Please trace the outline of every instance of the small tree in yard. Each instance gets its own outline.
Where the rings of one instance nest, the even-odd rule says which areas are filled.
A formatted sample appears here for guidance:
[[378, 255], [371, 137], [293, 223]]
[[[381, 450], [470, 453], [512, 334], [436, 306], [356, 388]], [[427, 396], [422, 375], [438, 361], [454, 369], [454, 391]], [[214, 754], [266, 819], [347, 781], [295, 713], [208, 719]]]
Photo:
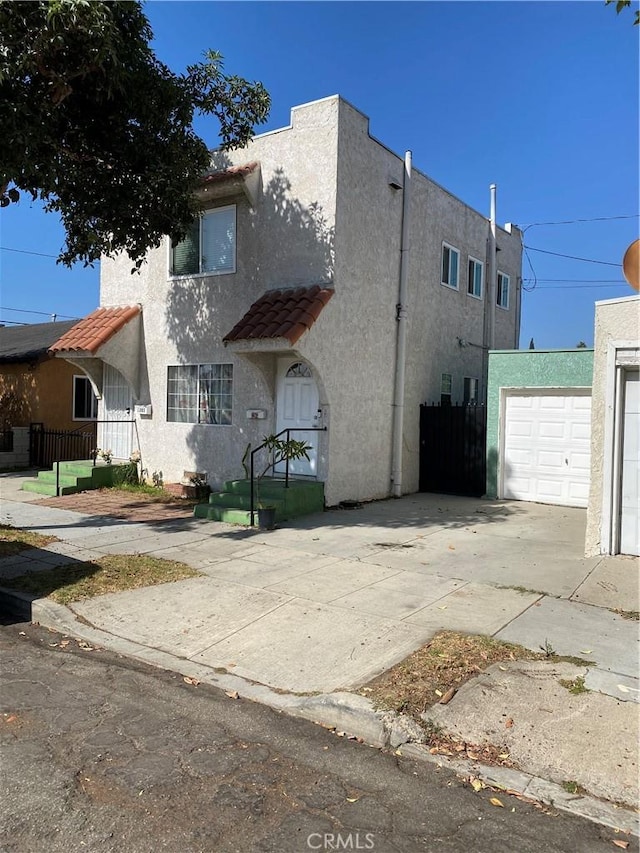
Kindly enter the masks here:
[[89, 265], [100, 257], [125, 251], [139, 268], [149, 248], [158, 246], [165, 235], [177, 240], [184, 237], [199, 211], [194, 193], [210, 164], [210, 153], [191, 125], [196, 112], [216, 117], [224, 150], [245, 145], [268, 114], [271, 99], [262, 85], [224, 74], [221, 56], [212, 51], [182, 74], [176, 74], [158, 60], [149, 44], [153, 32], [138, 0], [43, 0], [39, 2], [0, 0], [0, 207], [8, 207], [24, 194], [43, 201], [45, 210], [59, 213], [67, 238], [58, 260], [68, 266], [79, 260]]
[[284, 439], [272, 434], [264, 437], [263, 441], [264, 447], [267, 453], [268, 461], [264, 469], [256, 475], [256, 489], [258, 505], [262, 504], [259, 494], [259, 484], [269, 471], [282, 462], [299, 460], [303, 458], [309, 459], [308, 451], [312, 448], [304, 441], [300, 441], [293, 439]]

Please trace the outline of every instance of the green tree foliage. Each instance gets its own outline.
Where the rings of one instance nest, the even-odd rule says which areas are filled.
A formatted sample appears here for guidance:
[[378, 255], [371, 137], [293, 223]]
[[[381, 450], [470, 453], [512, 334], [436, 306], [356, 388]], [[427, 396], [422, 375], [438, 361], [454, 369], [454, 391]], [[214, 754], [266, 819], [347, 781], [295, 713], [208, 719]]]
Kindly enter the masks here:
[[[605, 5], [610, 5], [615, 3], [616, 14], [619, 13], [624, 9], [631, 7], [631, 0], [605, 0]], [[634, 25], [640, 25], [640, 11], [636, 9], [635, 16]]]
[[41, 2], [0, 1], [0, 206], [7, 207], [24, 193], [44, 202], [45, 210], [59, 213], [66, 232], [66, 243], [58, 260], [68, 266], [79, 260], [89, 265], [101, 256], [126, 251], [138, 268], [148, 249], [159, 245], [164, 235], [182, 239], [198, 212], [194, 193], [211, 162], [207, 147], [191, 126], [196, 112], [217, 118], [223, 149], [243, 146], [269, 114], [270, 97], [262, 85], [224, 74], [221, 55], [209, 51], [201, 62], [188, 67], [185, 74], [175, 74], [157, 59], [149, 44], [153, 32], [138, 0], [45, 0]]

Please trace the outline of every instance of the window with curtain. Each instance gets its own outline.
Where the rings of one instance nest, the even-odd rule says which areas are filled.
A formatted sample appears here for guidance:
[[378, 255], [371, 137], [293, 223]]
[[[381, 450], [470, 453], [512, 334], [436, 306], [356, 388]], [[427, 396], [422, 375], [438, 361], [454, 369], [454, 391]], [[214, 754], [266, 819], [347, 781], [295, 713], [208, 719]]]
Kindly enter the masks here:
[[195, 423], [217, 425], [230, 425], [232, 421], [233, 364], [200, 364], [192, 365], [169, 366], [167, 381], [167, 418], [168, 422]]
[[477, 298], [482, 298], [483, 282], [483, 263], [474, 258], [469, 257], [468, 268], [468, 294]]
[[497, 277], [497, 296], [496, 300], [498, 306], [508, 310], [509, 307], [509, 297], [510, 277], [504, 273], [498, 272]]
[[236, 205], [205, 211], [193, 224], [185, 239], [172, 245], [171, 258], [171, 274], [175, 276], [201, 274], [219, 274], [235, 272], [236, 262]]

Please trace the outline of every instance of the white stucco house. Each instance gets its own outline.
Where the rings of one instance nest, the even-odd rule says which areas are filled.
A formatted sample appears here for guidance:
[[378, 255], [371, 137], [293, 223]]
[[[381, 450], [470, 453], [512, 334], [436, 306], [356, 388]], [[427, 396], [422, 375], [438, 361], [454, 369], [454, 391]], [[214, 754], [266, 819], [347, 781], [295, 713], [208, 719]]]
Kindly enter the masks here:
[[418, 489], [419, 403], [426, 401], [484, 401], [487, 349], [519, 346], [522, 234], [515, 226], [496, 227], [494, 220], [469, 207], [370, 135], [368, 118], [343, 99], [335, 96], [293, 108], [290, 126], [258, 135], [243, 150], [213, 155], [211, 172], [202, 183], [203, 214], [187, 241], [151, 250], [139, 274], [132, 274], [128, 257], [101, 261], [100, 308], [56, 344], [55, 352], [86, 371], [100, 400], [99, 419], [123, 423], [103, 425], [99, 443], [123, 458], [140, 448], [147, 472], [160, 471], [165, 482], [180, 481], [185, 470], [206, 472], [212, 487], [243, 474], [241, 460], [248, 442], [257, 447], [265, 434], [288, 428], [327, 428], [304, 436], [313, 446], [309, 461], [298, 462], [295, 473], [323, 481], [327, 505], [411, 492]]
[[591, 432], [591, 472], [585, 548], [587, 556], [602, 554], [640, 555], [640, 295], [596, 302]]

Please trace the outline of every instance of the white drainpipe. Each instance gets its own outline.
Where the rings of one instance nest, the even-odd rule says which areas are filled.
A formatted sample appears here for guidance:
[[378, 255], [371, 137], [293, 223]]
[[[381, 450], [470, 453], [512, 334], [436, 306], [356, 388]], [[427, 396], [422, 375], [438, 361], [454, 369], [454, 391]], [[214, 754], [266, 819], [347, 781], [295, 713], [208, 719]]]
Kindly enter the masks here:
[[406, 306], [408, 274], [409, 250], [411, 170], [412, 158], [411, 151], [406, 151], [404, 163], [402, 224], [401, 234], [398, 302], [396, 307], [397, 335], [393, 413], [391, 481], [393, 497], [402, 497], [402, 468], [405, 377], [407, 324], [407, 310]]
[[488, 343], [489, 349], [495, 349], [495, 324], [497, 289], [497, 254], [496, 231], [496, 184], [490, 184], [490, 221], [488, 287], [487, 297], [489, 301], [489, 326]]

